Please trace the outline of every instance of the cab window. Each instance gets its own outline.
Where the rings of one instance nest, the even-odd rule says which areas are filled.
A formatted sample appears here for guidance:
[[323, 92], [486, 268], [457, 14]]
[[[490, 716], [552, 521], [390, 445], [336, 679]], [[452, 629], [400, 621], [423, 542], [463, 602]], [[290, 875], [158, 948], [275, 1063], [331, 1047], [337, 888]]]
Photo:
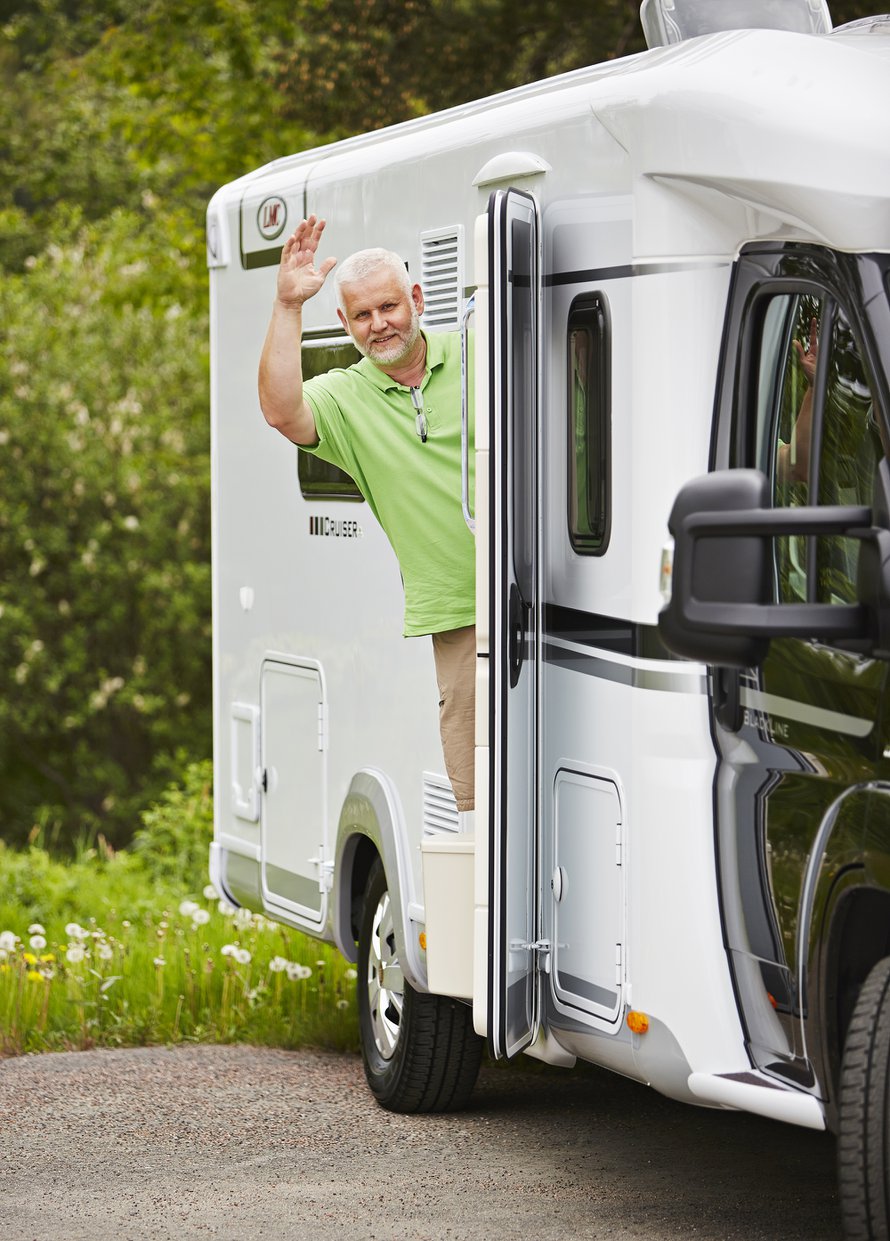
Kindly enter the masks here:
[[[804, 505], [872, 505], [876, 471], [883, 452], [874, 402], [862, 351], [843, 307], [826, 293], [809, 289], [770, 295], [761, 308], [758, 360], [754, 397], [756, 402], [754, 462], [770, 479], [774, 506], [790, 507]], [[847, 537], [793, 537], [774, 540], [777, 595], [780, 602], [852, 603], [857, 600], [856, 579], [860, 542]]]

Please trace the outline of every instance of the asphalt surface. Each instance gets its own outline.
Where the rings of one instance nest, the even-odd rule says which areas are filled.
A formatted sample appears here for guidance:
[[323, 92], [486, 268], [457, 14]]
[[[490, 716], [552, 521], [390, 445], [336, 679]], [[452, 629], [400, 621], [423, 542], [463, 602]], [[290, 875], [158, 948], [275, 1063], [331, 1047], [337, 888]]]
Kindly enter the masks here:
[[687, 1107], [602, 1070], [571, 1071], [485, 1065], [470, 1109], [454, 1116], [399, 1116], [380, 1110], [364, 1085], [360, 1060], [348, 1056], [239, 1047], [179, 1046], [32, 1056], [0, 1062], [0, 1238], [5, 1241], [135, 1241], [159, 1238], [223, 1238], [236, 1241], [338, 1238], [413, 1241], [518, 1238], [590, 1238], [805, 1239], [840, 1238], [832, 1137], [745, 1115]]

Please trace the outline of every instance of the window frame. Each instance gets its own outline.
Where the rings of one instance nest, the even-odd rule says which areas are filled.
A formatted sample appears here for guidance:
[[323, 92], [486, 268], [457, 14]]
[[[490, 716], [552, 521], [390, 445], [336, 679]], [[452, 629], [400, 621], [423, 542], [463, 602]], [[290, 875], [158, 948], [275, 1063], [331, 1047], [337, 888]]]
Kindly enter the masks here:
[[[312, 453], [297, 449], [297, 476], [302, 498], [309, 503], [330, 502], [365, 503], [364, 498], [357, 485], [348, 473]], [[335, 368], [348, 366], [359, 360], [361, 355], [348, 335], [326, 335], [313, 339], [312, 335], [304, 335], [301, 350], [301, 358], [304, 378], [314, 377]], [[341, 353], [345, 356], [335, 358], [331, 364], [316, 368], [310, 364], [313, 356], [323, 350]]]
[[[569, 540], [573, 551], [580, 556], [603, 556], [608, 549], [611, 537], [612, 509], [611, 317], [607, 298], [602, 292], [596, 291], [576, 295], [569, 308], [566, 324], [566, 517]], [[574, 374], [573, 333], [581, 330], [588, 331], [591, 346], [588, 364], [587, 403], [585, 414], [585, 441], [589, 446], [591, 420], [599, 417], [600, 443], [596, 482], [602, 493], [601, 528], [598, 534], [590, 535], [579, 530], [578, 514], [580, 506], [573, 490], [573, 480], [577, 478], [577, 442], [574, 424]], [[592, 475], [589, 462], [586, 474], [588, 513]]]

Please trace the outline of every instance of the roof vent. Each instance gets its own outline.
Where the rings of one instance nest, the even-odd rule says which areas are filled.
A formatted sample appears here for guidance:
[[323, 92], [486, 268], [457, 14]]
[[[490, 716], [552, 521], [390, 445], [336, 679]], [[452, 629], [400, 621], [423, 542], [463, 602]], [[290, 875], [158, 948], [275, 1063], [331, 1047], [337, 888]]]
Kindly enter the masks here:
[[423, 317], [424, 326], [433, 329], [459, 326], [463, 281], [463, 246], [462, 227], [457, 225], [446, 229], [430, 230], [421, 234], [421, 285], [423, 290], [425, 306]]
[[459, 832], [459, 820], [456, 802], [450, 783], [445, 775], [423, 772], [423, 837]]
[[833, 30], [827, 0], [782, 0], [781, 5], [774, 0], [642, 0], [640, 16], [648, 47], [652, 48], [679, 43], [698, 36], [724, 31], [748, 29], [775, 29], [812, 34], [824, 34]]

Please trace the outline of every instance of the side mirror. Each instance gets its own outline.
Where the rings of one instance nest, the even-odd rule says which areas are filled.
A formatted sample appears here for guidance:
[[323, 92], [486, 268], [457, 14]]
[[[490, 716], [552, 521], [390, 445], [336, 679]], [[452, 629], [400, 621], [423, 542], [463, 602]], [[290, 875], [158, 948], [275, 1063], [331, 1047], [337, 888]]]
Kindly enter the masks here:
[[666, 645], [677, 654], [709, 664], [744, 667], [762, 664], [773, 636], [841, 640], [862, 640], [870, 637], [869, 610], [861, 604], [775, 603], [772, 539], [797, 535], [832, 535], [880, 541], [881, 533], [872, 528], [871, 509], [858, 506], [771, 508], [769, 481], [761, 471], [734, 469], [714, 472], [690, 481], [680, 490], [668, 523], [674, 542], [672, 597], [659, 617], [659, 630]]

